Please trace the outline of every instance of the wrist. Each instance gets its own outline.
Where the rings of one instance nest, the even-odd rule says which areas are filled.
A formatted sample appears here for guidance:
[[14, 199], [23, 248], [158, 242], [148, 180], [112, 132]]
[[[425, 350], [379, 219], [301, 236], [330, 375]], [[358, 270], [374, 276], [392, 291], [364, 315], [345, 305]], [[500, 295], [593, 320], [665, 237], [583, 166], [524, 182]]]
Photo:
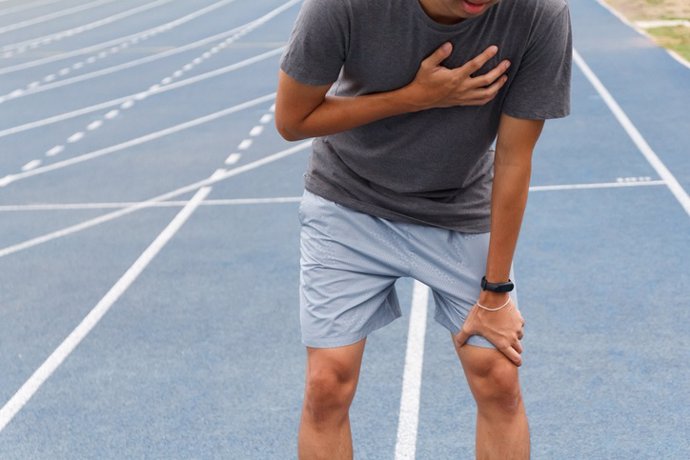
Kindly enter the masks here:
[[509, 293], [500, 293], [489, 291], [481, 291], [479, 297], [478, 302], [485, 306], [490, 308], [497, 307], [505, 303], [509, 296]]
[[400, 102], [406, 114], [421, 111], [428, 108], [421, 102], [421, 98], [418, 91], [415, 87], [414, 82], [413, 82], [393, 92], [395, 96]]

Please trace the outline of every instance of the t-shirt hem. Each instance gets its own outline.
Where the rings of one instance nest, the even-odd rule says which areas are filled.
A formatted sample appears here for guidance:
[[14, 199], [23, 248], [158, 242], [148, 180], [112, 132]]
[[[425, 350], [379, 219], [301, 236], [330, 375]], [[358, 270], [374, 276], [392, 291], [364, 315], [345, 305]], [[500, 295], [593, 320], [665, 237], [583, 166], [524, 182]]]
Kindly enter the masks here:
[[282, 64], [280, 68], [286, 74], [295, 80], [302, 84], [313, 86], [322, 86], [332, 84], [338, 79], [336, 78], [316, 78], [312, 75], [301, 72], [297, 69], [293, 67], [286, 64]]
[[364, 202], [354, 199], [345, 198], [340, 194], [327, 187], [322, 187], [317, 184], [310, 183], [307, 178], [305, 185], [306, 190], [325, 199], [358, 212], [391, 221], [400, 222], [424, 226], [437, 227], [462, 233], [475, 234], [490, 232], [490, 217], [479, 219], [466, 220], [461, 223], [455, 223], [433, 222], [402, 214]]
[[502, 110], [502, 113], [515, 118], [525, 119], [532, 120], [544, 120], [553, 119], [564, 118], [570, 115], [570, 110], [567, 110], [555, 112], [528, 112], [508, 110]]

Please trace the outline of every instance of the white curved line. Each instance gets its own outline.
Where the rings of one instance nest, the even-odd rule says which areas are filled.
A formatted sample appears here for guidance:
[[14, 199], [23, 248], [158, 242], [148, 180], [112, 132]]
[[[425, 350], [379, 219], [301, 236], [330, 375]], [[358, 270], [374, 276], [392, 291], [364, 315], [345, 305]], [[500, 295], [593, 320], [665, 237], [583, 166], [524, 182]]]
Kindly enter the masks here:
[[22, 93], [12, 98], [13, 100], [30, 95], [66, 86], [83, 81], [114, 73], [123, 70], [152, 62], [193, 49], [200, 47], [209, 43], [230, 37], [230, 38], [237, 39], [264, 24], [276, 16], [292, 6], [300, 2], [302, 0], [292, 0], [259, 18], [225, 32], [170, 50], [103, 69], [41, 86], [31, 89], [23, 90]]
[[62, 229], [4, 248], [0, 250], [0, 258], [66, 236], [82, 231], [142, 209], [150, 207], [158, 203], [169, 200], [188, 193], [193, 192], [202, 187], [211, 185], [286, 157], [311, 147], [311, 141], [305, 141], [295, 146], [268, 156], [253, 162], [224, 172], [213, 178], [208, 178], [157, 196], [130, 206]]
[[93, 329], [114, 304], [139, 276], [155, 257], [180, 229], [211, 191], [210, 187], [205, 187], [198, 190], [191, 200], [173, 219], [109, 290], [105, 295], [89, 312], [80, 323], [51, 354], [0, 410], [0, 433], [15, 416], [26, 404], [45, 382]]
[[53, 19], [72, 14], [89, 9], [91, 9], [101, 5], [114, 2], [116, 0], [98, 0], [85, 4], [55, 12], [20, 22], [14, 23], [8, 26], [0, 27], [0, 35], [11, 31], [29, 27], [33, 25], [49, 21]]
[[161, 130], [124, 142], [65, 160], [24, 172], [10, 175], [2, 179], [2, 186], [6, 186], [14, 182], [52, 171], [62, 169], [69, 166], [87, 161], [107, 155], [135, 146], [142, 144], [209, 122], [274, 99], [276, 93], [271, 93], [231, 107]]
[[146, 10], [171, 2], [173, 0], [156, 0], [154, 2], [131, 9], [90, 23], [44, 36], [35, 38], [28, 41], [3, 46], [2, 51], [9, 51], [28, 46], [38, 43], [42, 43], [46, 40], [61, 37], [67, 34], [72, 35], [97, 28], [125, 18]]
[[672, 173], [661, 160], [611, 94], [587, 64], [577, 51], [573, 48], [573, 60], [602, 98], [605, 103], [628, 135], [638, 148], [641, 153], [665, 183], [688, 215], [690, 215], [690, 197]]
[[58, 2], [63, 0], [46, 0], [44, 1], [39, 1], [31, 3], [21, 5], [9, 8], [0, 12], [0, 16], [3, 16], [19, 12], [41, 6], [43, 6]]
[[[94, 45], [69, 52], [63, 53], [48, 57], [0, 69], [0, 75], [38, 66], [48, 63], [66, 59], [75, 56], [86, 54], [116, 45], [138, 37], [165, 29], [172, 29], [218, 8], [226, 5], [236, 0], [222, 0], [220, 1], [182, 17], [155, 27]], [[27, 47], [32, 41], [21, 43]]]
[[[62, 121], [101, 110], [116, 106], [132, 99], [137, 93], [132, 94], [101, 103], [40, 120], [9, 128], [0, 131], [0, 138]], [[158, 91], [152, 94], [148, 97], [154, 97], [160, 94], [208, 79], [228, 73], [272, 57], [282, 53], [284, 47], [275, 49], [230, 65], [173, 83], [163, 87]]]

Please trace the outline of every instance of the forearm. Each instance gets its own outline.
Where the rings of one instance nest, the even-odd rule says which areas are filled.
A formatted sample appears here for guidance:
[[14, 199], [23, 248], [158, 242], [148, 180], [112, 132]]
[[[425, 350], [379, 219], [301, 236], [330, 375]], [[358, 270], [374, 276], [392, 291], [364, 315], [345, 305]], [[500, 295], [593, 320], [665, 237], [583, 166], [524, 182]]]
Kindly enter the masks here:
[[292, 126], [285, 128], [287, 136], [290, 140], [298, 140], [313, 137], [328, 135], [348, 130], [389, 117], [414, 111], [415, 109], [407, 100], [404, 89], [392, 90], [394, 91], [352, 97], [326, 96], [322, 103], [318, 106], [302, 120]]
[[502, 282], [508, 280], [528, 195], [531, 170], [530, 163], [511, 163], [498, 159], [495, 164], [491, 209], [491, 233], [486, 272], [487, 279], [493, 282]]
[[448, 69], [440, 64], [451, 54], [452, 46], [446, 42], [423, 61], [413, 81], [403, 87], [389, 91], [352, 97], [328, 96], [331, 84], [316, 86], [302, 84], [281, 70], [276, 101], [276, 126], [279, 132], [286, 140], [293, 141], [311, 137], [323, 136], [345, 131], [392, 116], [434, 108], [479, 105], [483, 105], [494, 98], [507, 79], [503, 74], [509, 66], [506, 60], [487, 73], [476, 77], [472, 76], [498, 51], [494, 45], [459, 68]]

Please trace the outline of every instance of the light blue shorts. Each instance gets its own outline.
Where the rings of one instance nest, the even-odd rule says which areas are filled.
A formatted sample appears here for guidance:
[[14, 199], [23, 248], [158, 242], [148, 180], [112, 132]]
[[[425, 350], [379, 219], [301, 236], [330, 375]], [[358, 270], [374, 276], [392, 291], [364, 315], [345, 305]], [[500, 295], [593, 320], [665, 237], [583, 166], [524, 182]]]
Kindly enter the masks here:
[[[428, 226], [389, 221], [350, 209], [305, 191], [299, 209], [301, 228], [300, 317], [303, 343], [307, 346], [317, 348], [339, 347], [355, 343], [402, 315], [394, 284], [399, 277], [411, 277], [430, 287], [435, 303], [435, 320], [446, 328], [453, 334], [457, 334], [480, 293], [480, 281], [485, 272], [490, 233], [469, 234]], [[471, 336], [467, 344], [495, 348], [488, 340], [480, 336]], [[514, 291], [510, 294], [517, 306], [517, 299]]]

